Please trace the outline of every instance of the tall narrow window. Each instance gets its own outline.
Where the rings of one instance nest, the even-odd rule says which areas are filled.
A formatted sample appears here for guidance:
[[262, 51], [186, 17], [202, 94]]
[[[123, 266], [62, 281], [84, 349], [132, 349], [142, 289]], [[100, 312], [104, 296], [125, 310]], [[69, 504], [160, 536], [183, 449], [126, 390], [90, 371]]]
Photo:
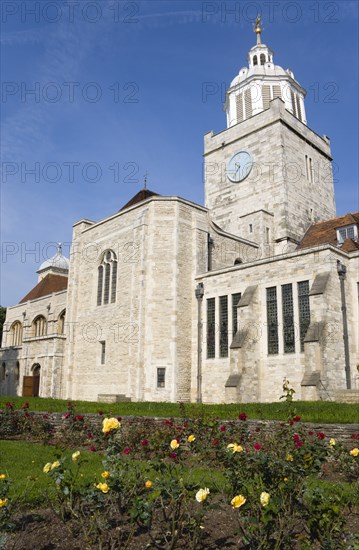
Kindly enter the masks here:
[[58, 320], [58, 333], [59, 335], [63, 335], [65, 330], [65, 310], [60, 313]]
[[292, 288], [292, 284], [286, 284], [282, 286], [282, 304], [283, 326], [284, 353], [291, 353], [295, 352], [295, 342], [294, 321], [293, 298]]
[[266, 61], [265, 54], [261, 53], [263, 54], [260, 54], [260, 65], [264, 65]]
[[20, 346], [22, 343], [22, 323], [19, 321], [15, 321], [11, 327], [10, 331], [11, 335], [11, 346]]
[[45, 336], [47, 332], [47, 325], [46, 320], [44, 316], [40, 315], [40, 316], [36, 317], [33, 323], [33, 335], [34, 337], [38, 337]]
[[101, 341], [100, 344], [101, 348], [100, 349], [100, 361], [101, 365], [104, 365], [106, 360], [106, 343], [105, 341]]
[[220, 357], [228, 357], [228, 296], [221, 296], [219, 299], [219, 303], [220, 309], [219, 313], [220, 317]]
[[299, 316], [300, 338], [300, 349], [302, 353], [304, 350], [304, 339], [308, 328], [310, 323], [310, 313], [309, 290], [309, 281], [303, 281], [298, 283], [298, 298]]
[[244, 116], [243, 99], [243, 95], [244, 94], [240, 93], [236, 96], [236, 110], [237, 122], [240, 122], [244, 120]]
[[109, 304], [109, 302], [114, 303], [116, 300], [117, 274], [117, 259], [115, 253], [111, 250], [107, 250], [103, 255], [102, 261], [98, 269], [97, 301], [97, 306]]
[[238, 328], [238, 308], [237, 308], [239, 301], [241, 297], [241, 293], [234, 293], [236, 294], [232, 294], [232, 334], [233, 338], [234, 336], [237, 332]]
[[245, 111], [245, 115], [246, 119], [252, 116], [252, 105], [251, 88], [247, 88], [244, 93]]
[[297, 115], [299, 120], [302, 121], [301, 109], [300, 100], [299, 96], [297, 95], [296, 94], [296, 99]]
[[258, 65], [258, 60], [256, 54], [253, 58], [253, 65], [256, 66]]
[[309, 179], [312, 184], [314, 180], [313, 164], [313, 162], [312, 158], [309, 157]]
[[262, 95], [263, 109], [268, 109], [270, 104], [271, 97], [270, 96], [270, 86], [268, 85], [263, 85], [262, 88]]
[[277, 294], [276, 287], [271, 287], [266, 289], [267, 311], [267, 327], [268, 349], [268, 354], [278, 354], [278, 324], [277, 301]]
[[165, 373], [166, 369], [162, 367], [158, 368], [157, 369], [157, 388], [164, 388], [165, 386]]
[[207, 358], [215, 358], [215, 298], [207, 299]]

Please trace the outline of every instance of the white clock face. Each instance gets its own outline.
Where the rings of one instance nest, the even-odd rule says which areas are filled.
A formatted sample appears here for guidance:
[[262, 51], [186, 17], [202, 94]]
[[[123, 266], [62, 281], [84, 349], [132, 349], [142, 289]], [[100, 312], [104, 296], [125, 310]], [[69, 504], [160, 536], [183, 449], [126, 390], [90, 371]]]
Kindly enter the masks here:
[[228, 162], [227, 167], [227, 176], [230, 181], [234, 183], [237, 183], [244, 180], [248, 176], [251, 171], [253, 164], [252, 158], [250, 154], [246, 151], [240, 151], [235, 153], [232, 157]]

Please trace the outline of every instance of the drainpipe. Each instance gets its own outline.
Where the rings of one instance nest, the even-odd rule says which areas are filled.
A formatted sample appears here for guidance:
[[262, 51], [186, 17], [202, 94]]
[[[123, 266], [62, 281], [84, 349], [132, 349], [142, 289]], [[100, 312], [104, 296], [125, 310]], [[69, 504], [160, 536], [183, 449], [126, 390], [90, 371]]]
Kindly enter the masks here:
[[345, 365], [346, 383], [347, 389], [351, 389], [350, 365], [349, 348], [348, 328], [346, 307], [345, 288], [344, 282], [346, 278], [347, 267], [341, 263], [340, 260], [337, 260], [337, 270], [340, 282], [341, 298], [342, 321], [343, 323], [343, 334], [345, 357]]
[[195, 290], [195, 294], [197, 301], [198, 310], [197, 319], [197, 403], [202, 403], [202, 340], [202, 317], [201, 313], [204, 290], [203, 283], [199, 283]]

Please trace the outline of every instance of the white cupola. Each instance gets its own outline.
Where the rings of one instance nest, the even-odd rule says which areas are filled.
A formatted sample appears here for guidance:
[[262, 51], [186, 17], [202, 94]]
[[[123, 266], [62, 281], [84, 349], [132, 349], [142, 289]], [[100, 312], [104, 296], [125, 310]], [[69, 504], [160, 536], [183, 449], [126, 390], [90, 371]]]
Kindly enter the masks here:
[[293, 72], [289, 69], [285, 70], [281, 67], [273, 63], [273, 51], [261, 42], [261, 23], [259, 15], [255, 23], [254, 31], [257, 36], [257, 44], [250, 49], [248, 56], [248, 67], [243, 67], [233, 80], [226, 94], [226, 101], [224, 106], [227, 116], [227, 128], [237, 124], [269, 108], [272, 100], [279, 97], [285, 104], [285, 108], [303, 123], [307, 123], [306, 119], [304, 101], [306, 92], [295, 79]]
[[45, 276], [51, 273], [52, 274], [68, 276], [69, 268], [69, 259], [65, 257], [62, 253], [62, 244], [59, 242], [56, 254], [52, 257], [42, 263], [39, 268], [37, 272], [39, 275], [38, 281], [42, 280]]

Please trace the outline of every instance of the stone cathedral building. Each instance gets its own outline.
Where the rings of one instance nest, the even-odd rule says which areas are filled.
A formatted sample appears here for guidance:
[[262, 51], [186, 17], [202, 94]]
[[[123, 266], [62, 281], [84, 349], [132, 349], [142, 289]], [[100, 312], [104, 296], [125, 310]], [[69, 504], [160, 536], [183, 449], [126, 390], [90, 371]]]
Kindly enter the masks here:
[[205, 207], [176, 196], [161, 196], [144, 188], [115, 214], [98, 222], [82, 219], [74, 224], [70, 260], [63, 256], [60, 245], [57, 254], [39, 267], [37, 284], [17, 305], [8, 308], [0, 357], [0, 394], [36, 395], [62, 398], [111, 401], [120, 400], [231, 402], [274, 401], [280, 398], [284, 376], [289, 379], [298, 399], [355, 399], [359, 392], [358, 354], [359, 212], [336, 217], [329, 137], [319, 135], [308, 126], [305, 109], [305, 91], [295, 79], [293, 72], [274, 64], [274, 52], [261, 41], [260, 20], [256, 22], [257, 43], [248, 52], [248, 63], [233, 80], [226, 94], [227, 128], [216, 135], [212, 131], [204, 137]]

